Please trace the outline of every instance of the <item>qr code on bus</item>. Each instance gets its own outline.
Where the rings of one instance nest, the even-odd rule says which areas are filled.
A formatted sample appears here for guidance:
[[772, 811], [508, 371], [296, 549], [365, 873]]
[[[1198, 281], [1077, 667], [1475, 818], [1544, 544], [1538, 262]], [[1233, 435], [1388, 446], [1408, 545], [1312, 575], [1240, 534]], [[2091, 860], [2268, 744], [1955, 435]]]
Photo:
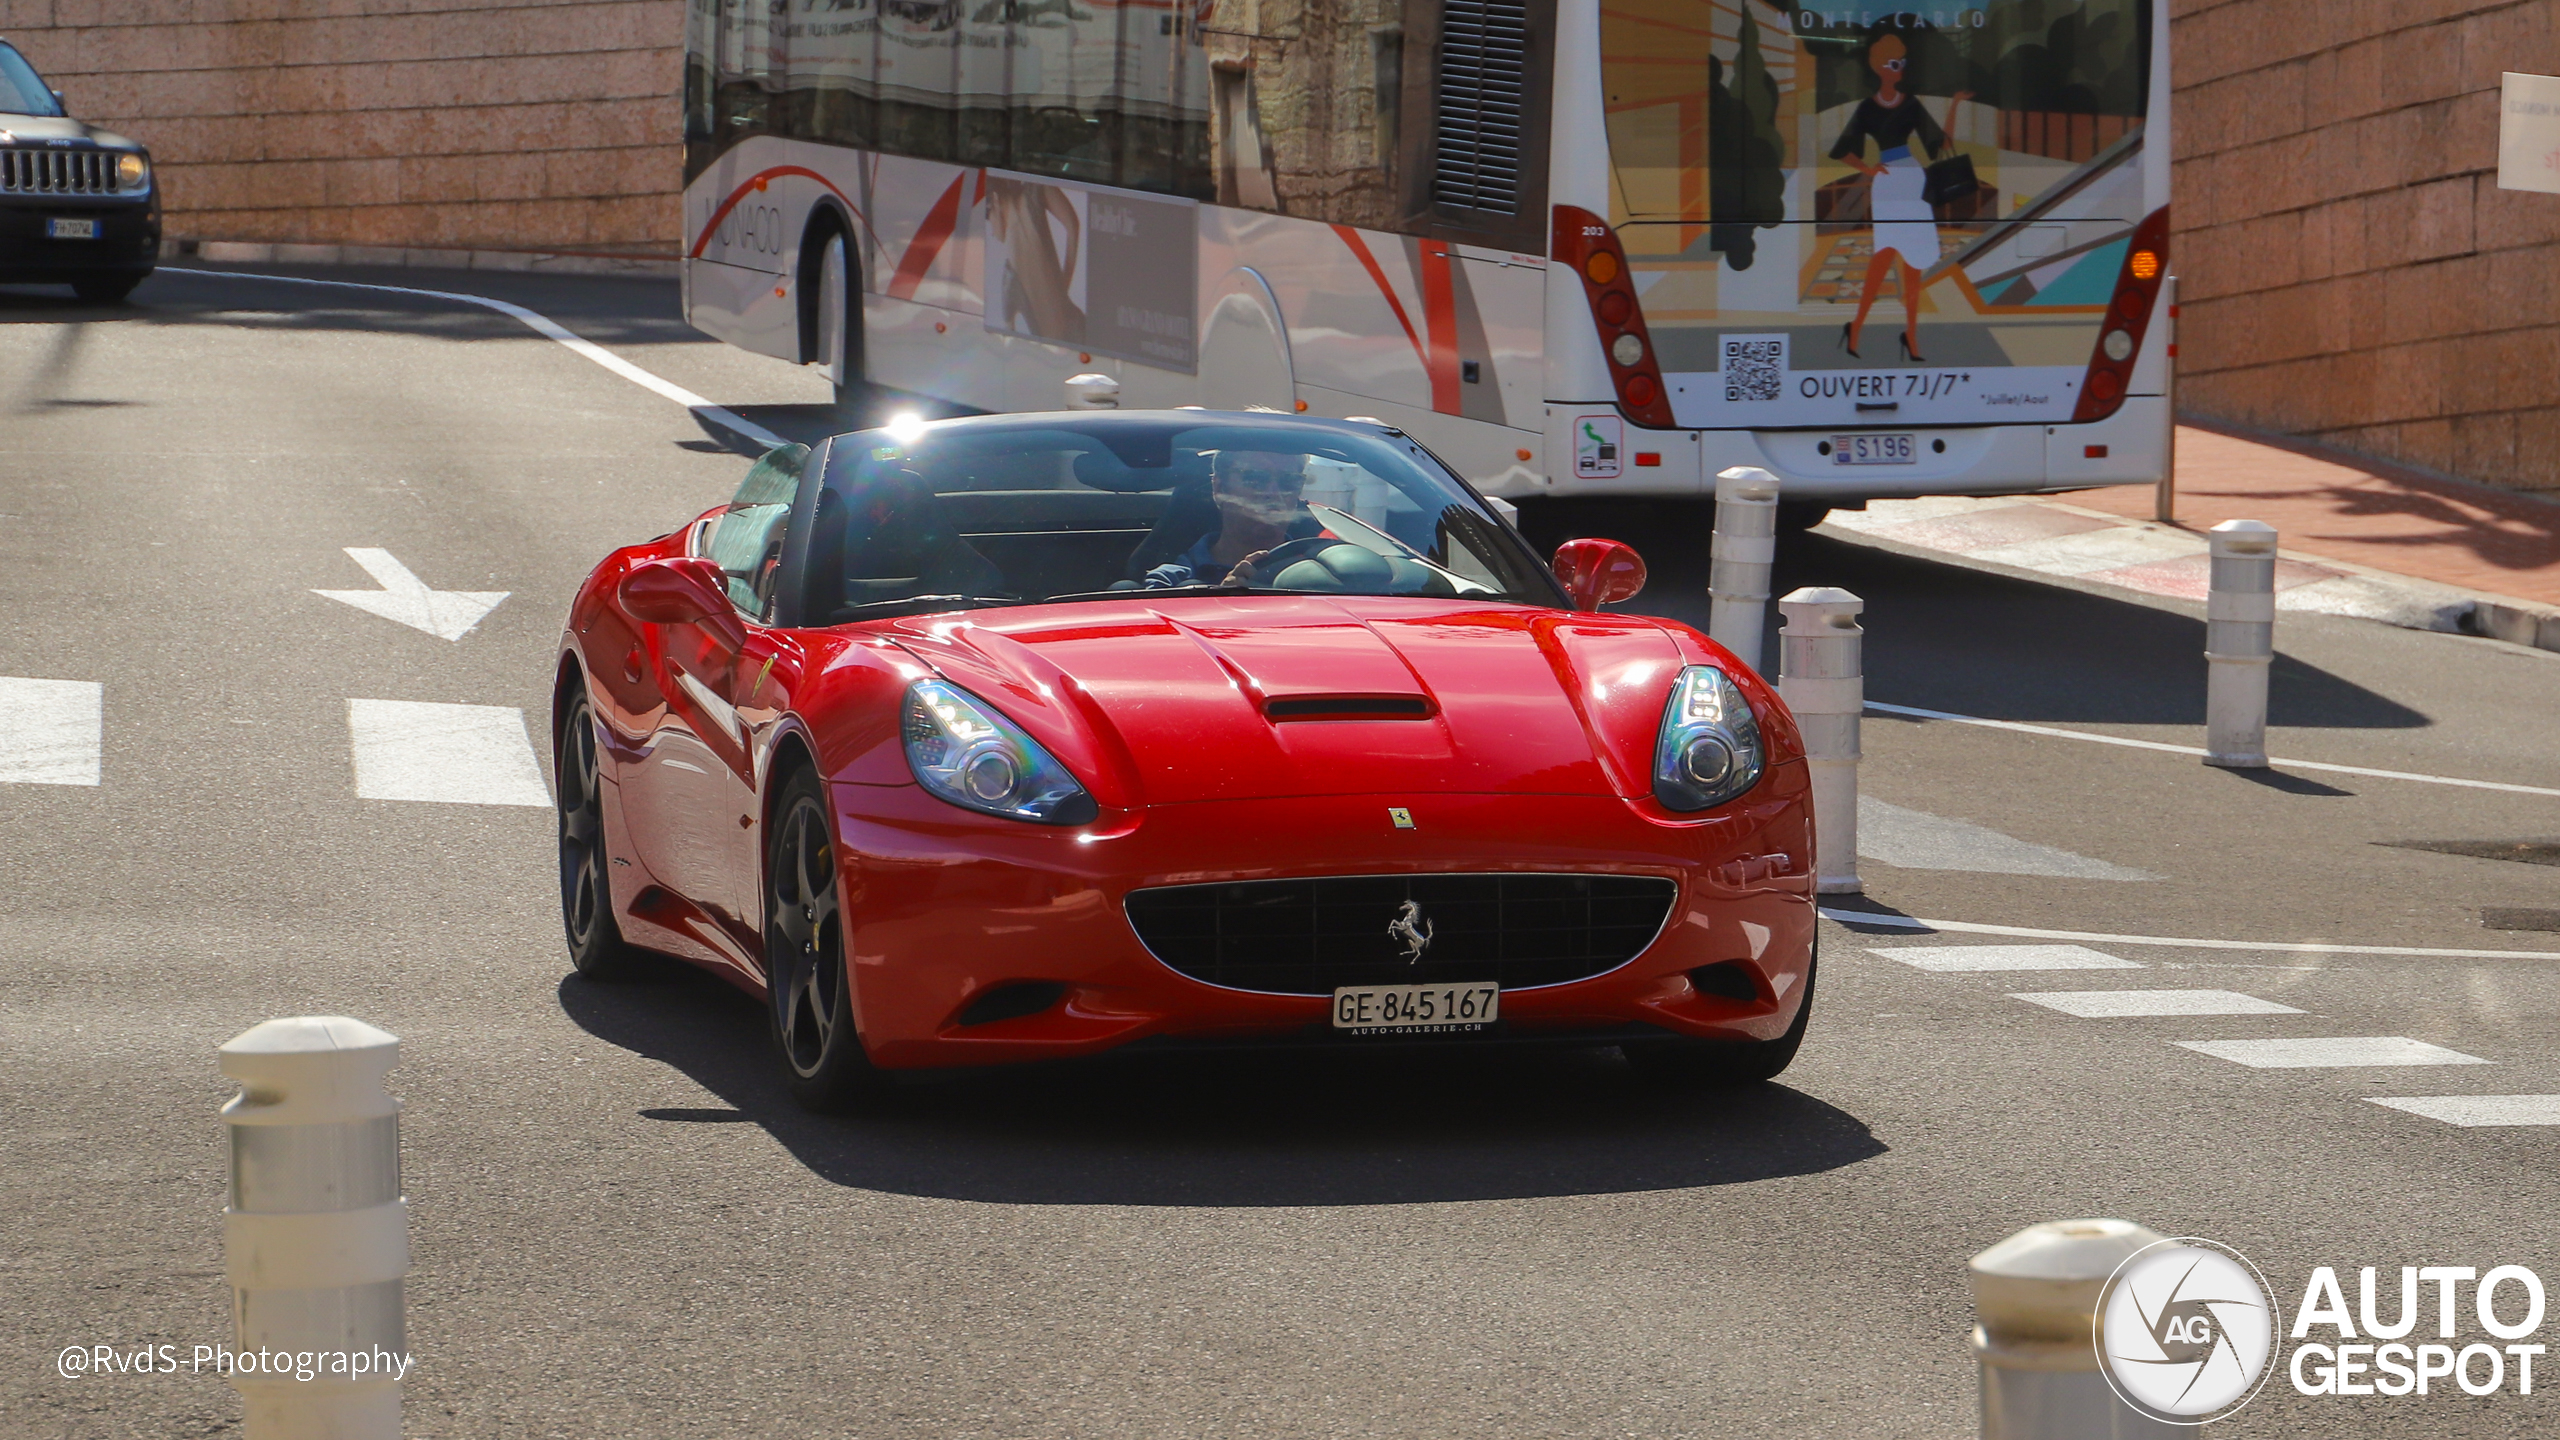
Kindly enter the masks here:
[[1725, 381], [1725, 398], [1728, 402], [1777, 400], [1781, 396], [1786, 357], [1786, 336], [1727, 336], [1722, 343], [1722, 365]]

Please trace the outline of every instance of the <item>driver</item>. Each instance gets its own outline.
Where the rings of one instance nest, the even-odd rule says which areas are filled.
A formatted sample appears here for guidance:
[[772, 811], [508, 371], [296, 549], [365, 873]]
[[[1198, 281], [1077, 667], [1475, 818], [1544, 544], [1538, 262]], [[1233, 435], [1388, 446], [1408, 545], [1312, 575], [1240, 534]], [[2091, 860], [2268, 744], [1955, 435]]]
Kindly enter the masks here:
[[1302, 453], [1231, 449], [1217, 451], [1211, 464], [1211, 495], [1219, 522], [1178, 557], [1147, 572], [1142, 584], [1149, 589], [1227, 582], [1248, 585], [1268, 584], [1272, 577], [1260, 573], [1259, 564], [1270, 551], [1290, 541], [1330, 535], [1303, 503], [1305, 457]]

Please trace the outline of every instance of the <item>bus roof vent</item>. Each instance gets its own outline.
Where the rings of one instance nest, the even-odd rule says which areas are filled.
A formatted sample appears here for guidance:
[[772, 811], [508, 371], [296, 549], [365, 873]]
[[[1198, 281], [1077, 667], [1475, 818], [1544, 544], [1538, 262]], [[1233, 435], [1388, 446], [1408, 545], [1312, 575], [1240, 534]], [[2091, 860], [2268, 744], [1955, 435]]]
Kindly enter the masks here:
[[1437, 94], [1434, 201], [1440, 205], [1508, 215], [1516, 213], [1522, 142], [1522, 116], [1529, 35], [1525, 0], [1446, 0]]

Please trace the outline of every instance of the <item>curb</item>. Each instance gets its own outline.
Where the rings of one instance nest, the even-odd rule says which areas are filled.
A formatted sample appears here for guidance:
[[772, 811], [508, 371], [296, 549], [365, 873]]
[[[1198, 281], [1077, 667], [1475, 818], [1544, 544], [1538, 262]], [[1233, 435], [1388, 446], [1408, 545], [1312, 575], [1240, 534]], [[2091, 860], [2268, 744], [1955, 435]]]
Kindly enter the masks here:
[[348, 265], [603, 275], [656, 279], [678, 279], [680, 263], [672, 258], [601, 253], [223, 241], [172, 239], [163, 242], [163, 260], [192, 259], [221, 263]]
[[2560, 610], [2530, 602], [2481, 596], [2464, 618], [2463, 632], [2548, 651], [2560, 652]]
[[[2307, 552], [2282, 548], [2278, 557], [2335, 572], [2327, 591], [2288, 603], [2287, 592], [2277, 592], [2278, 609], [2368, 620], [2400, 628], [2479, 637], [2560, 653], [2560, 608], [2545, 603], [2473, 591]], [[1885, 533], [1825, 525], [1817, 533], [1895, 554], [2183, 613], [2202, 614], [2203, 602], [2071, 574], [2058, 573], [1897, 539]], [[2105, 520], [2127, 528], [2142, 528], [2114, 514], [2073, 506], [2055, 497], [2006, 497]]]

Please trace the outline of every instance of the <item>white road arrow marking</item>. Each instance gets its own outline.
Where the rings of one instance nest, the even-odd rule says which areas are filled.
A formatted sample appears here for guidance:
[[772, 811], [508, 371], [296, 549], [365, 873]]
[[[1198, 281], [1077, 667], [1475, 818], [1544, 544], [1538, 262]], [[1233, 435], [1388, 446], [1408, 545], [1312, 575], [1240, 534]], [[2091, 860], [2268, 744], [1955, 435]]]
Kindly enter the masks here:
[[349, 547], [344, 551], [385, 588], [375, 591], [313, 590], [317, 594], [450, 641], [457, 641], [512, 592], [449, 592], [432, 590], [385, 549]]

